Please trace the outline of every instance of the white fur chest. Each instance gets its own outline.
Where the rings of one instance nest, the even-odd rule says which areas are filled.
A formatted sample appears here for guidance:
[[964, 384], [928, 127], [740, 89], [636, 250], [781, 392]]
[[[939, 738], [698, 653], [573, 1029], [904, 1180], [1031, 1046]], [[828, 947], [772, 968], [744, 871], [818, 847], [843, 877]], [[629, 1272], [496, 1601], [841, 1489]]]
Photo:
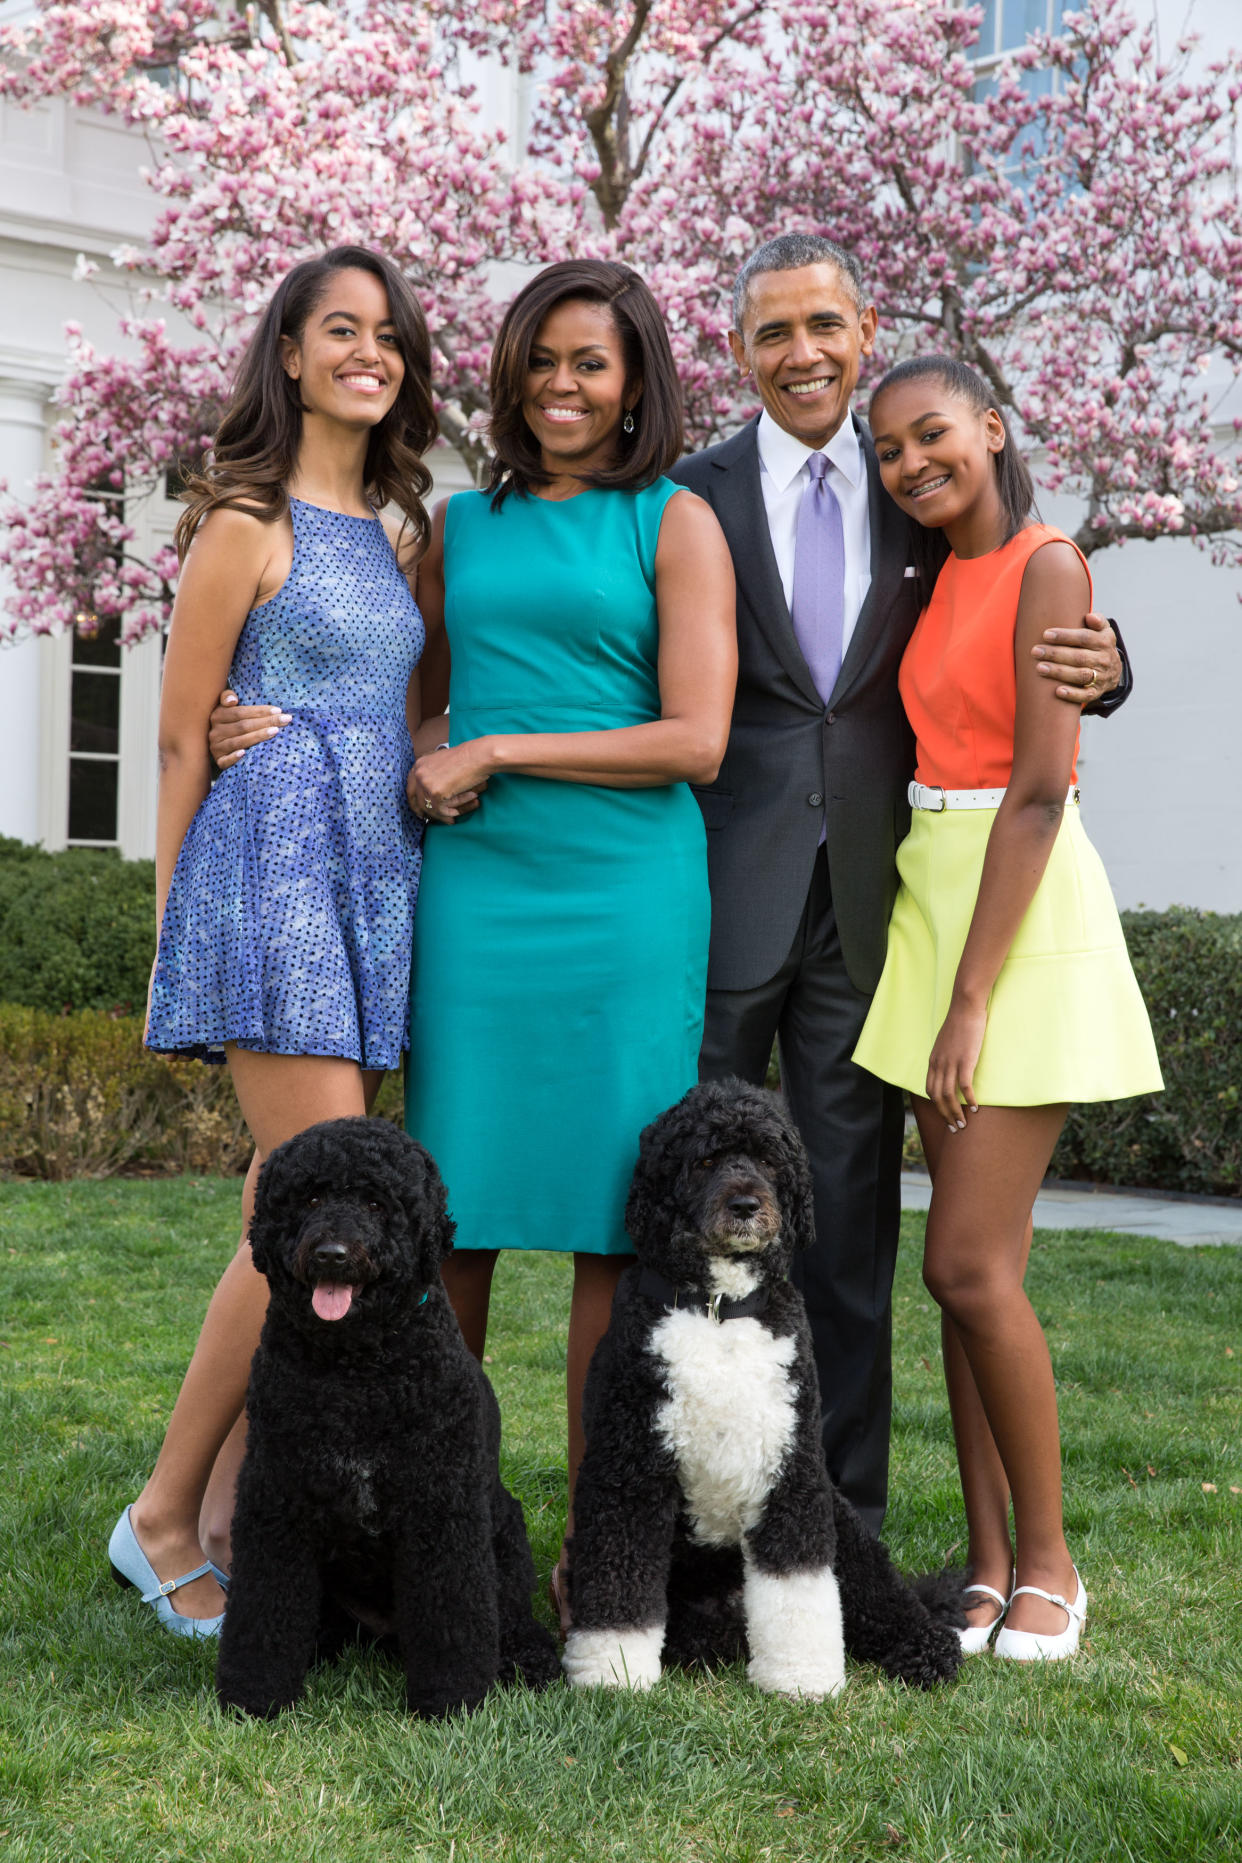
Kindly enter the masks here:
[[774, 1336], [757, 1318], [740, 1318], [718, 1323], [703, 1314], [675, 1308], [653, 1328], [651, 1348], [664, 1366], [669, 1395], [654, 1419], [657, 1433], [675, 1458], [693, 1538], [706, 1545], [736, 1545], [757, 1522], [787, 1456], [795, 1427], [794, 1393], [789, 1372], [796, 1347], [793, 1335]]

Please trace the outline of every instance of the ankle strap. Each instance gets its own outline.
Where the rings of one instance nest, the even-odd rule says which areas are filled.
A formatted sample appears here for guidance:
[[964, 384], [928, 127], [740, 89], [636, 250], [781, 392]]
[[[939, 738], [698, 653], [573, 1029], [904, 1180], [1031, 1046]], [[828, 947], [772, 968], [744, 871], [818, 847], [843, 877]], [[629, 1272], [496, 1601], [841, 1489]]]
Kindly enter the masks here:
[[1014, 1599], [1021, 1595], [1034, 1595], [1065, 1610], [1070, 1618], [1081, 1623], [1086, 1615], [1076, 1604], [1059, 1594], [1052, 1594], [1040, 1588], [1027, 1585], [1016, 1588], [1012, 1595]]
[[141, 1596], [141, 1601], [146, 1605], [161, 1597], [166, 1597], [176, 1590], [207, 1574], [215, 1574], [215, 1568], [206, 1561], [195, 1569], [175, 1579], [160, 1583], [155, 1590]]
[[975, 1581], [963, 1587], [964, 1593], [978, 1592], [985, 1595], [995, 1601], [1003, 1610], [1007, 1608], [1009, 1600], [989, 1585]]

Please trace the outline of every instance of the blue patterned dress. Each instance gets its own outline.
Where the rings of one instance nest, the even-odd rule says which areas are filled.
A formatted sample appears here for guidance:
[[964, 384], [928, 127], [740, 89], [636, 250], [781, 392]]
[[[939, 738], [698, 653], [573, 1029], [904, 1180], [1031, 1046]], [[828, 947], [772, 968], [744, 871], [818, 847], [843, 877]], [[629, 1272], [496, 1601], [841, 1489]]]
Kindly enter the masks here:
[[349, 516], [290, 499], [294, 544], [290, 575], [276, 595], [247, 615], [235, 651], [229, 682], [242, 704], [280, 703], [294, 720], [218, 777], [187, 830], [173, 877], [158, 947], [147, 1046], [219, 1061], [226, 1040], [250, 1051], [348, 1058], [372, 1070], [396, 1065], [405, 1046], [413, 920], [421, 863], [421, 827], [406, 805], [405, 782], [413, 757], [404, 711], [407, 684], [424, 646], [424, 625], [380, 520]]

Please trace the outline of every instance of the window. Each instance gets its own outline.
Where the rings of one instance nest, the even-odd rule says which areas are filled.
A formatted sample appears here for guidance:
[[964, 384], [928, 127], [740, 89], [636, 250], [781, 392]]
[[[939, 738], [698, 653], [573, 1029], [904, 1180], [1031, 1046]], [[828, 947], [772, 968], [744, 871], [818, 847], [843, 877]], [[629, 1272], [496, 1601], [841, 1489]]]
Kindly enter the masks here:
[[[118, 840], [118, 792], [120, 744], [122, 652], [119, 619], [83, 616], [74, 630], [71, 647], [69, 761], [67, 840], [69, 845], [117, 846]], [[112, 494], [101, 498], [111, 516], [122, 515], [122, 501]]]
[[[1002, 57], [1022, 47], [1034, 32], [1058, 33], [1062, 24], [1065, 0], [984, 0], [978, 43], [974, 50], [974, 63], [982, 74], [972, 89], [976, 101], [984, 101], [996, 91], [996, 82], [990, 71]], [[1038, 163], [1045, 146], [1041, 127], [1034, 123], [1016, 138], [1006, 165], [1013, 179], [1029, 158]], [[1020, 73], [1021, 89], [1032, 99], [1051, 95], [1057, 82], [1054, 72], [1038, 67]]]
[[70, 741], [67, 839], [70, 845], [116, 845], [121, 687], [121, 650], [118, 621], [111, 619], [90, 633], [76, 630], [72, 642], [70, 693]]
[[1038, 31], [1055, 32], [1060, 29], [1065, 0], [985, 0], [978, 46], [975, 53], [976, 62], [982, 63], [1022, 46], [1030, 35]]

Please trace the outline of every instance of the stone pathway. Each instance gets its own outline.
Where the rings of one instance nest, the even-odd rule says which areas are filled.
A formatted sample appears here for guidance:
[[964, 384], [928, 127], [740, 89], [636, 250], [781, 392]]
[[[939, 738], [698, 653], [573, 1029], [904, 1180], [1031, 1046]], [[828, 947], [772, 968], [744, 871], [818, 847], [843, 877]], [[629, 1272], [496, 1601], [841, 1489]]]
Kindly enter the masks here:
[[[1186, 1246], [1227, 1244], [1242, 1245], [1242, 1198], [1233, 1203], [1171, 1198], [1106, 1189], [1056, 1187], [1043, 1190], [1036, 1199], [1034, 1217], [1036, 1228], [1059, 1230], [1100, 1228], [1130, 1234], [1154, 1236]], [[902, 1206], [908, 1210], [926, 1210], [930, 1200], [930, 1182], [922, 1172], [902, 1173]]]

